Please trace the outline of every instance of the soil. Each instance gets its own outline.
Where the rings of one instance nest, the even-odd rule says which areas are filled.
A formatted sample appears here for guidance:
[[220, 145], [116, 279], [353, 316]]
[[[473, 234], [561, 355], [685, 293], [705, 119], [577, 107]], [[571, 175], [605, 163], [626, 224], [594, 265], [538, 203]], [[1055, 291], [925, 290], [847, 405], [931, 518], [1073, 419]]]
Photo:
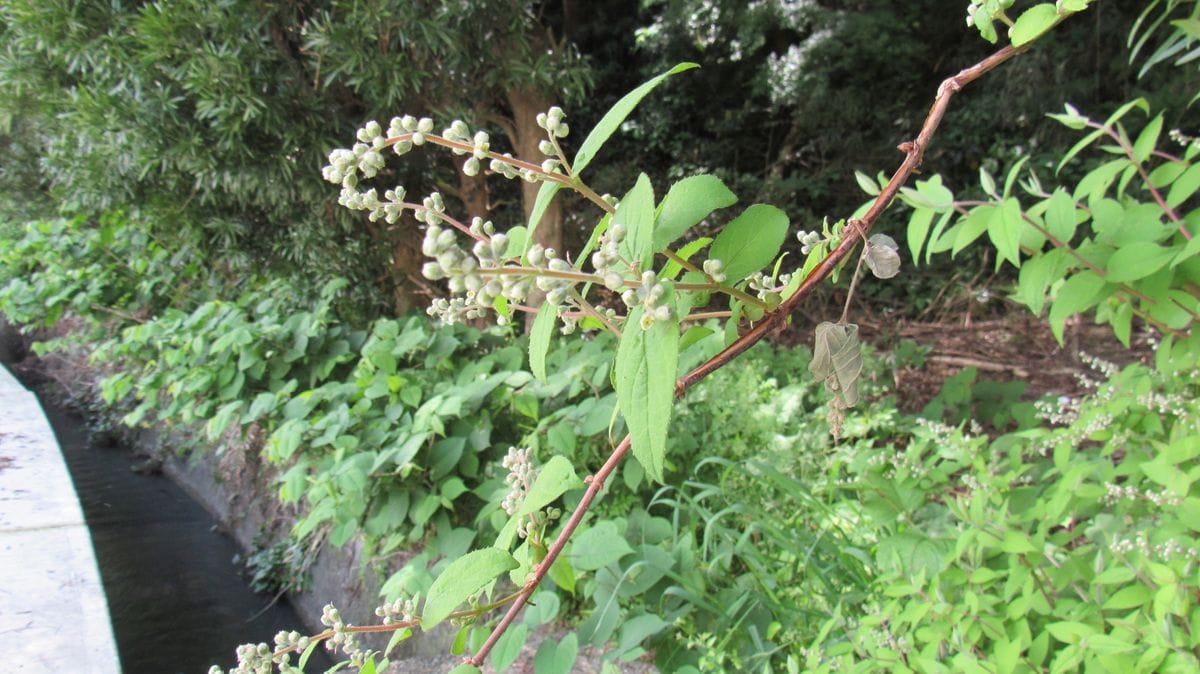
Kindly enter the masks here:
[[881, 351], [891, 351], [901, 340], [908, 339], [928, 349], [922, 365], [908, 364], [894, 370], [896, 393], [901, 409], [907, 412], [918, 411], [939, 392], [944, 381], [967, 367], [976, 367], [981, 379], [1027, 382], [1024, 399], [1035, 400], [1047, 394], [1077, 396], [1087, 391], [1081, 378], [1101, 378], [1081, 358], [1082, 354], [1123, 366], [1134, 361], [1153, 366], [1152, 334], [1147, 331], [1135, 332], [1128, 349], [1114, 337], [1110, 326], [1087, 323], [1076, 317], [1067, 323], [1061, 346], [1046, 322], [1026, 312], [1015, 312], [1005, 317], [981, 321], [964, 320], [936, 323], [912, 323], [902, 322], [887, 324], [860, 323], [860, 335]]

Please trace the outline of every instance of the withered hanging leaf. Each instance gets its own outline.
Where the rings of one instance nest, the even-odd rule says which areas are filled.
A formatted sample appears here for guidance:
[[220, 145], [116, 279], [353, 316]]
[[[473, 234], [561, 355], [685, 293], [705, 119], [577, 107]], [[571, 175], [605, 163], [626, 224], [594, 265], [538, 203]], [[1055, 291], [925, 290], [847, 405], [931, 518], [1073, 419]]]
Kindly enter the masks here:
[[858, 326], [854, 324], [837, 324], [830, 322], [823, 322], [817, 326], [815, 334], [814, 354], [809, 369], [816, 378], [824, 382], [828, 390], [837, 394], [846, 407], [854, 406], [858, 401], [857, 382], [862, 370], [862, 360], [861, 347], [858, 336]]
[[876, 277], [882, 279], [892, 278], [898, 274], [901, 263], [897, 243], [889, 236], [885, 234], [876, 234], [871, 236], [866, 245], [866, 263]]

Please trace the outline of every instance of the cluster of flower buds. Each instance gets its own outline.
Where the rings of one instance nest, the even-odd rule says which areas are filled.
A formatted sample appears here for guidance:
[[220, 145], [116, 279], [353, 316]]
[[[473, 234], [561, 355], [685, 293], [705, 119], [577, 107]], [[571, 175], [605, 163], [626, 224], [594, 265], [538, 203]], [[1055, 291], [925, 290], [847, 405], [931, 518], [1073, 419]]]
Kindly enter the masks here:
[[626, 234], [626, 227], [620, 223], [613, 223], [600, 239], [596, 250], [591, 257], [591, 261], [596, 273], [602, 277], [604, 285], [610, 290], [617, 291], [624, 285], [624, 277], [621, 271], [624, 262], [619, 251], [619, 247]]
[[[235, 669], [230, 670], [230, 674], [271, 674], [274, 665], [273, 652], [269, 645], [265, 643], [257, 644], [244, 644], [237, 647], [236, 654], [238, 664]], [[210, 670], [210, 674], [215, 670], [220, 673], [220, 668], [215, 667]]]
[[775, 280], [761, 272], [756, 272], [747, 278], [747, 285], [750, 290], [754, 291], [759, 300], [769, 303], [781, 299], [780, 291], [788, 285], [793, 275], [789, 273], [780, 274]]
[[502, 467], [508, 471], [505, 481], [509, 486], [509, 490], [502, 503], [503, 510], [511, 516], [516, 514], [530, 489], [536, 476], [536, 469], [532, 466], [531, 455], [531, 450], [527, 448], [510, 447], [502, 462]]
[[470, 150], [463, 148], [452, 148], [455, 155], [462, 155], [470, 152], [472, 156], [465, 161], [462, 168], [463, 172], [469, 176], [477, 176], [481, 169], [481, 161], [487, 158], [490, 151], [490, 138], [487, 132], [480, 130], [472, 134], [467, 124], [461, 120], [454, 120], [449, 127], [442, 132], [443, 137], [450, 141], [464, 145], [470, 146]]
[[523, 518], [518, 524], [517, 529], [517, 535], [521, 538], [528, 538], [531, 533], [539, 532], [543, 532], [548, 524], [558, 519], [562, 516], [562, 511], [558, 508], [551, 507], [544, 510], [533, 513], [527, 518]]
[[377, 617], [381, 618], [384, 625], [390, 625], [396, 623], [408, 623], [414, 621], [418, 603], [417, 598], [401, 596], [392, 602], [383, 604], [377, 607], [374, 612]]
[[[476, 217], [468, 229], [477, 239], [470, 253], [460, 246], [454, 231], [434, 223], [427, 226], [421, 252], [434, 260], [423, 264], [422, 275], [431, 280], [445, 280], [454, 298], [435, 300], [428, 313], [449, 323], [481, 317], [495, 306], [496, 298], [503, 297], [510, 302], [523, 303], [533, 290], [534, 282], [528, 274], [511, 273], [501, 274], [487, 272], [499, 269], [509, 257], [509, 239], [506, 234], [495, 232], [493, 224]], [[551, 300], [560, 302], [565, 298], [571, 283], [563, 279], [538, 277], [537, 286], [552, 296]], [[535, 267], [546, 268], [539, 260], [548, 262], [548, 267], [556, 271], [572, 270], [570, 265], [553, 257], [554, 253], [535, 246], [529, 253]], [[503, 324], [508, 320], [501, 316], [497, 320]]]
[[826, 238], [820, 233], [815, 231], [810, 232], [801, 230], [797, 234], [797, 238], [802, 245], [801, 251], [803, 255], [807, 255]]
[[538, 126], [546, 130], [548, 134], [555, 138], [564, 138], [568, 136], [569, 132], [569, 126], [564, 122], [565, 114], [563, 110], [557, 106], [553, 106], [547, 112], [538, 114], [536, 118], [536, 122]]
[[[403, 155], [416, 146], [422, 145], [427, 141], [427, 136], [433, 132], [435, 122], [430, 118], [426, 117], [418, 119], [411, 115], [405, 115], [401, 117], [396, 117], [391, 120], [388, 130], [388, 137], [393, 138], [406, 135], [410, 136], [409, 140], [398, 140], [393, 145], [393, 151], [398, 155]], [[371, 122], [366, 126], [370, 127], [375, 122]]]
[[275, 651], [280, 654], [274, 657], [280, 674], [303, 674], [303, 670], [291, 665], [291, 653], [301, 653], [311, 645], [311, 638], [296, 631], [281, 631], [275, 635]]
[[[530, 265], [539, 270], [564, 274], [577, 272], [569, 262], [558, 257], [556, 251], [552, 248], [546, 248], [536, 244], [531, 246], [526, 256]], [[546, 301], [556, 306], [563, 304], [566, 300], [571, 289], [578, 283], [574, 280], [546, 274], [536, 275], [535, 286], [546, 294]]]
[[323, 609], [321, 623], [333, 629], [334, 634], [326, 642], [324, 647], [331, 652], [336, 652], [340, 646], [343, 653], [350, 658], [351, 667], [362, 667], [366, 654], [361, 647], [355, 634], [347, 630], [348, 625], [344, 622], [337, 608], [332, 604], [327, 604]]
[[671, 308], [664, 304], [659, 304], [666, 291], [666, 286], [657, 280], [655, 272], [649, 270], [642, 273], [640, 287], [626, 290], [621, 296], [624, 303], [632, 309], [638, 306], [645, 308], [640, 323], [643, 330], [649, 329], [655, 321], [666, 321], [671, 317]]

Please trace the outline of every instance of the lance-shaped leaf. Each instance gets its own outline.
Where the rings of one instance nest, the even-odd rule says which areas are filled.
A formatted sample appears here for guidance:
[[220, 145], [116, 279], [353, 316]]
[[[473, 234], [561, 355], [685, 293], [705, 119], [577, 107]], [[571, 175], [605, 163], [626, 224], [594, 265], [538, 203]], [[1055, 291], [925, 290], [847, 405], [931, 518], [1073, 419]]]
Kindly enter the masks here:
[[572, 163], [572, 169], [577, 175], [584, 170], [611, 135], [618, 129], [625, 119], [645, 96], [669, 76], [698, 67], [696, 63], [682, 63], [644, 83], [620, 99], [599, 121], [584, 140]]
[[429, 590], [421, 619], [422, 629], [428, 630], [444, 620], [461, 604], [485, 587], [501, 574], [518, 566], [517, 561], [506, 550], [490, 547], [473, 551], [454, 561], [435, 579]]
[[534, 235], [544, 215], [555, 196], [562, 187], [561, 183], [548, 181], [542, 183], [536, 196], [534, 205], [531, 211], [523, 251], [527, 251], [535, 240]]
[[[640, 324], [645, 310], [639, 306], [631, 312], [625, 326], [618, 349], [615, 371], [618, 402], [630, 432], [633, 454], [651, 477], [660, 482], [664, 479], [666, 440], [673, 403], [679, 344], [679, 320], [674, 314], [669, 320], [656, 320], [644, 331]], [[662, 302], [668, 306], [673, 304], [672, 293], [668, 292]]]
[[889, 236], [885, 234], [876, 234], [871, 236], [866, 245], [866, 264], [877, 278], [884, 279], [892, 278], [898, 274], [901, 263], [897, 243]]
[[620, 224], [626, 228], [626, 233], [621, 242], [619, 249], [623, 257], [636, 264], [643, 270], [649, 269], [654, 253], [654, 194], [649, 178], [643, 173], [639, 177], [635, 185], [620, 202], [613, 216], [613, 224]]
[[779, 209], [770, 205], [756, 204], [749, 207], [740, 215], [724, 227], [710, 248], [709, 257], [721, 260], [729, 284], [733, 284], [769, 264], [778, 253], [787, 233], [789, 221], [787, 215]]
[[547, 377], [545, 361], [557, 316], [557, 308], [546, 301], [539, 310], [530, 332], [529, 349], [529, 358], [530, 368], [535, 377], [540, 381], [545, 382]]
[[823, 322], [816, 327], [813, 357], [809, 367], [811, 373], [819, 380], [824, 382], [828, 390], [840, 396], [847, 407], [854, 406], [858, 402], [857, 381], [862, 369], [862, 360], [861, 347], [858, 337], [858, 326], [854, 324], [837, 324], [829, 322]]
[[715, 210], [729, 206], [736, 202], [736, 197], [718, 177], [710, 175], [698, 175], [686, 178], [672, 185], [663, 199], [654, 234], [654, 248], [659, 251], [667, 247]]

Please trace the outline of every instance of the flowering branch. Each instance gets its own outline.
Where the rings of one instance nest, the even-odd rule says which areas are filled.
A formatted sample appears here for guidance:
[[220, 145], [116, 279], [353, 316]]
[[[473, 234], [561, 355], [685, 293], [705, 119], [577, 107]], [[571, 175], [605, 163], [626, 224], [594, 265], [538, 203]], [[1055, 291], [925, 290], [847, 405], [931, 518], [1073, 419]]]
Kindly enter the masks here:
[[[676, 382], [675, 395], [678, 399], [694, 384], [725, 365], [776, 329], [782, 327], [792, 312], [836, 267], [869, 232], [872, 225], [891, 203], [901, 188], [921, 164], [924, 154], [946, 112], [950, 99], [965, 86], [1007, 61], [1025, 49], [1006, 46], [982, 61], [945, 80], [940, 86], [932, 107], [916, 139], [898, 146], [906, 157], [861, 220], [850, 221], [853, 225], [837, 247], [814, 268], [791, 296], [727, 348]], [[603, 466], [588, 481], [588, 488], [555, 541], [486, 641], [474, 655], [465, 659], [464, 663], [480, 666], [497, 641], [519, 614], [531, 595], [545, 577], [608, 478], [629, 451], [632, 439], [627, 435], [613, 451]]]

